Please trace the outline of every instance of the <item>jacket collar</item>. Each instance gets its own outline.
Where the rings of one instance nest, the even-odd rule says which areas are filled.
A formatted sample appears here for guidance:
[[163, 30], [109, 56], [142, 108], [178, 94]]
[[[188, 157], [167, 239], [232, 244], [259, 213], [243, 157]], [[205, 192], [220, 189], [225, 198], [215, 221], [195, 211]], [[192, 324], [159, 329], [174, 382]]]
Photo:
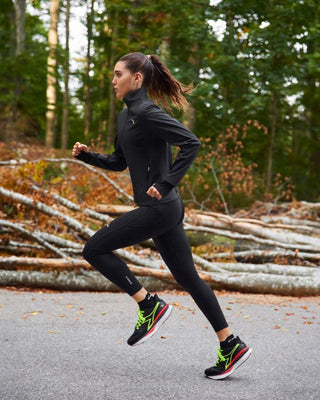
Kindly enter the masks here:
[[146, 99], [148, 98], [147, 93], [147, 87], [145, 86], [141, 86], [140, 88], [133, 90], [127, 93], [127, 95], [122, 99], [128, 107], [133, 103], [138, 100], [141, 99]]

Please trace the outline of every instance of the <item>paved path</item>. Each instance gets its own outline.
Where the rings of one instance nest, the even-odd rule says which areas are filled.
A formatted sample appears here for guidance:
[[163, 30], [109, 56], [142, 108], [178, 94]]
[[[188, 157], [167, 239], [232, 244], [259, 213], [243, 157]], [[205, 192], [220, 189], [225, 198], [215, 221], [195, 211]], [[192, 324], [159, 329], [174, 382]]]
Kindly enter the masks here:
[[[137, 305], [126, 293], [86, 292], [50, 292], [0, 289], [0, 400], [74, 400], [139, 400], [167, 400], [171, 399], [192, 400], [220, 399], [295, 400], [320, 399], [320, 311], [320, 299], [295, 299], [248, 295], [231, 294], [218, 296], [231, 328], [254, 349], [251, 358], [232, 375], [223, 381], [215, 381], [204, 377], [203, 370], [216, 362], [218, 344], [214, 331], [189, 295], [161, 293], [161, 297], [171, 304], [177, 302], [170, 317], [149, 341], [139, 346], [130, 347], [126, 343], [134, 328], [137, 318]], [[268, 303], [262, 305], [263, 299], [268, 299]]]

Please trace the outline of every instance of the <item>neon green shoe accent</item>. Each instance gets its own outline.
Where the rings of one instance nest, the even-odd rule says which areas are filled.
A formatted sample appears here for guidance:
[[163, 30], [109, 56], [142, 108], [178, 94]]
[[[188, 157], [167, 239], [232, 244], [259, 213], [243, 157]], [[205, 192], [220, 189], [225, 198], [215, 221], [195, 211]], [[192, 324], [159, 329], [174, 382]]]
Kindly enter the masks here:
[[222, 350], [219, 346], [218, 353], [218, 359], [215, 364], [216, 367], [220, 362], [225, 362], [225, 370], [227, 369], [232, 361], [232, 359], [233, 355], [237, 348], [238, 348], [239, 344], [236, 344], [232, 350], [225, 356], [222, 354]]
[[220, 362], [224, 362], [225, 361], [225, 357], [222, 354], [222, 350], [219, 346], [218, 353], [218, 358], [215, 364], [215, 368]]
[[144, 315], [144, 310], [141, 310], [139, 307], [138, 314], [138, 321], [136, 325], [136, 329], [139, 329], [140, 325], [145, 324], [143, 323], [148, 322], [148, 326], [147, 330], [151, 330], [150, 329], [153, 323], [155, 316], [155, 314], [159, 306], [160, 302], [157, 302], [157, 303], [152, 311], [149, 315], [145, 316]]
[[136, 325], [136, 329], [139, 329], [140, 325], [142, 325], [145, 321], [145, 319], [143, 315], [144, 311], [139, 309], [138, 312], [138, 320]]

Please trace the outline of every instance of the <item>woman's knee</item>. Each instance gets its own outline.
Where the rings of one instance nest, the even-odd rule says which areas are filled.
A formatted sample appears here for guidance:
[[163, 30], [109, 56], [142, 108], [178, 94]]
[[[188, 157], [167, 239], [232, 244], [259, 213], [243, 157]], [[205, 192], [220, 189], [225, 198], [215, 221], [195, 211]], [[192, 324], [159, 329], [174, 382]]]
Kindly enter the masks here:
[[86, 261], [90, 262], [91, 259], [93, 255], [92, 247], [91, 242], [92, 241], [88, 240], [85, 245], [83, 249], [82, 250], [82, 255], [83, 257]]
[[88, 239], [82, 251], [82, 255], [89, 263], [91, 258], [98, 254], [104, 254], [110, 251], [109, 246], [109, 241], [105, 234], [104, 233], [104, 228], [103, 228]]
[[203, 289], [203, 286], [208, 284], [200, 277], [200, 276], [197, 270], [190, 271], [189, 273], [185, 270], [184, 269], [183, 273], [175, 274], [174, 277], [178, 284], [182, 286], [185, 290], [191, 293], [196, 292]]

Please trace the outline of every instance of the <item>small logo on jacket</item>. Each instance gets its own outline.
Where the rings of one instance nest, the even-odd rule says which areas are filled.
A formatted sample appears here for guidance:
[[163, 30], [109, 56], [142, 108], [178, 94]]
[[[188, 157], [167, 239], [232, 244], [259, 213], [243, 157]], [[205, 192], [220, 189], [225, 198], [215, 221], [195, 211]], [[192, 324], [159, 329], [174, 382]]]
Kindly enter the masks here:
[[129, 120], [133, 123], [132, 124], [131, 126], [135, 126], [135, 125], [137, 121], [136, 119], [131, 119]]

